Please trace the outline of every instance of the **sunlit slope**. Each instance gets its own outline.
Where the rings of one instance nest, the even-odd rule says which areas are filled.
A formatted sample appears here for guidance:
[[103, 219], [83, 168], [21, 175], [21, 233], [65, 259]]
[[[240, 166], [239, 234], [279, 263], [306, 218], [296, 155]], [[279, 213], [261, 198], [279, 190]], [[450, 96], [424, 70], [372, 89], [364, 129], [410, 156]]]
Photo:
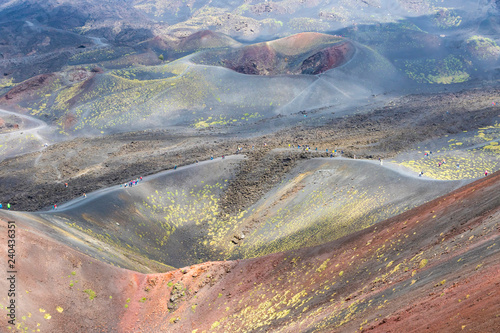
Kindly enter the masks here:
[[351, 41], [337, 36], [310, 32], [298, 34], [272, 41], [243, 46], [238, 48], [225, 48], [206, 52], [196, 55], [191, 59], [195, 62], [226, 67], [240, 73], [254, 75], [313, 74], [320, 74], [328, 70], [342, 65], [351, 59], [355, 51], [355, 47]]
[[285, 181], [269, 193], [249, 210], [245, 222], [240, 224], [235, 234], [246, 234], [245, 239], [233, 251], [232, 257], [249, 257], [260, 256], [265, 254], [321, 244], [365, 228], [423, 203], [460, 186], [463, 182], [441, 182], [431, 181], [398, 172], [372, 161], [337, 160], [326, 158], [308, 161], [294, 169]]
[[435, 179], [447, 180], [470, 179], [484, 177], [486, 172], [491, 173], [500, 168], [500, 124], [496, 123], [493, 125], [484, 127], [471, 131], [465, 131], [461, 133], [450, 135], [431, 141], [422, 142], [418, 147], [396, 157], [396, 160], [402, 165], [416, 172], [423, 171], [425, 176]]
[[[0, 240], [7, 242], [7, 220], [16, 220], [16, 292], [16, 327], [27, 331], [72, 332], [226, 332], [271, 331], [275, 332], [394, 331], [418, 331], [449, 332], [466, 331], [495, 332], [500, 324], [498, 315], [500, 254], [498, 225], [500, 220], [499, 174], [494, 174], [410, 211], [353, 234], [323, 245], [275, 254], [253, 259], [203, 263], [160, 274], [141, 274], [108, 265], [85, 255], [42, 232], [20, 214], [13, 215], [3, 212], [0, 218]], [[7, 312], [8, 299], [5, 295], [0, 301], [0, 310]], [[7, 291], [10, 281], [2, 278], [0, 286]], [[7, 246], [0, 249], [1, 255], [7, 257]]]
[[171, 171], [141, 183], [135, 187], [118, 187], [60, 207], [59, 211], [36, 214], [54, 225], [64, 226], [65, 230], [97, 239], [113, 247], [121, 248], [171, 266], [178, 267], [206, 261], [253, 257], [276, 252], [321, 244], [367, 227], [387, 218], [405, 211], [459, 186], [460, 182], [438, 182], [409, 177], [370, 162], [322, 159], [303, 162], [279, 185], [272, 190], [261, 200], [247, 210], [228, 215], [221, 215], [221, 199], [238, 166], [238, 159], [228, 157], [224, 160], [209, 161]]
[[[282, 120], [287, 125], [302, 120], [295, 116], [301, 111], [331, 106], [330, 112], [349, 109], [366, 103], [372, 94], [386, 91], [399, 81], [400, 75], [388, 61], [374, 51], [364, 46], [343, 41], [351, 46], [353, 54], [341, 61], [339, 66], [329, 70], [320, 75], [295, 75], [261, 76], [241, 74], [225, 67], [208, 65], [198, 59], [196, 65], [187, 57], [173, 62], [155, 66], [137, 66], [103, 72], [95, 68], [80, 79], [68, 83], [67, 72], [58, 73], [46, 84], [31, 87], [28, 92], [18, 89], [17, 94], [11, 93], [3, 102], [10, 103], [16, 102], [34, 116], [49, 120], [58, 126], [58, 132], [71, 135], [111, 133], [175, 126], [182, 126], [193, 129], [214, 128], [230, 131], [276, 117], [296, 115]], [[306, 68], [319, 69], [336, 57], [322, 49], [330, 39], [339, 40], [333, 36], [321, 35], [301, 47], [300, 52], [309, 56]], [[295, 50], [293, 40], [272, 42], [276, 49], [283, 53], [285, 43], [289, 53]], [[290, 66], [301, 69], [301, 65], [297, 63]]]

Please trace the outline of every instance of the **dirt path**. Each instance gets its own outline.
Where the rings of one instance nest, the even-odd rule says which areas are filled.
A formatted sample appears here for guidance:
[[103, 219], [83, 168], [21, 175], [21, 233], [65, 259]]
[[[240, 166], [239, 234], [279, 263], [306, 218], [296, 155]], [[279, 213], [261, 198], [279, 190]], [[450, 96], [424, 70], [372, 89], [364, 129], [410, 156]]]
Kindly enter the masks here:
[[[101, 189], [88, 193], [86, 193], [87, 197], [83, 197], [83, 191], [81, 196], [69, 201], [58, 206], [57, 212], [75, 208], [86, 202], [98, 199], [104, 195], [112, 192], [119, 191], [124, 189], [121, 184]], [[220, 157], [212, 160], [208, 160], [200, 161], [197, 163], [187, 165], [177, 168], [176, 170], [172, 169], [167, 170], [154, 174], [148, 176], [144, 176], [137, 186], [155, 179], [161, 177], [171, 174], [177, 171], [189, 169], [193, 168], [199, 165], [211, 164], [222, 160], [222, 158]], [[225, 156], [225, 160], [241, 160], [246, 157], [243, 155], [232, 155], [228, 156]]]
[[[317, 126], [303, 124], [270, 134], [255, 132], [252, 136], [242, 137], [235, 134], [221, 134], [217, 131], [182, 133], [167, 131], [149, 131], [117, 134], [102, 137], [80, 138], [51, 145], [44, 150], [42, 156], [38, 153], [26, 154], [0, 162], [0, 202], [10, 202], [16, 210], [34, 211], [46, 208], [54, 203], [62, 203], [99, 189], [114, 186], [139, 176], [151, 175], [178, 166], [188, 165], [200, 160], [234, 154], [238, 147], [244, 147], [240, 153], [249, 156], [243, 165], [239, 179], [228, 187], [227, 210], [238, 210], [252, 204], [290, 169], [296, 159], [330, 156], [325, 150], [340, 149], [344, 151], [343, 157], [370, 159], [377, 163], [381, 157], [386, 165], [388, 159], [411, 149], [421, 142], [491, 125], [498, 119], [498, 109], [485, 104], [488, 98], [499, 93], [500, 89], [494, 88], [441, 94], [408, 96], [391, 102], [385, 107], [369, 112], [335, 119]], [[318, 155], [300, 151], [296, 149], [286, 150], [289, 144], [294, 146], [307, 144], [312, 148], [318, 147]], [[268, 154], [274, 148], [286, 148], [280, 152]], [[65, 181], [73, 185], [64, 190]], [[43, 127], [36, 127], [33, 132], [39, 131]], [[41, 145], [37, 141], [37, 151]]]
[[[5, 115], [11, 115], [23, 119], [23, 126], [34, 124], [34, 127], [25, 128], [21, 128], [17, 130], [6, 133], [0, 134], [0, 144], [11, 149], [4, 151], [0, 151], [0, 162], [4, 159], [38, 151], [43, 151], [45, 148], [44, 144], [48, 144], [49, 140], [41, 135], [40, 131], [50, 128], [49, 125], [45, 122], [34, 117], [6, 110], [0, 109], [0, 116]], [[35, 146], [33, 143], [24, 145], [23, 138], [27, 138], [31, 136], [38, 142]], [[35, 164], [39, 163], [37, 158]], [[21, 146], [23, 147], [16, 147]]]

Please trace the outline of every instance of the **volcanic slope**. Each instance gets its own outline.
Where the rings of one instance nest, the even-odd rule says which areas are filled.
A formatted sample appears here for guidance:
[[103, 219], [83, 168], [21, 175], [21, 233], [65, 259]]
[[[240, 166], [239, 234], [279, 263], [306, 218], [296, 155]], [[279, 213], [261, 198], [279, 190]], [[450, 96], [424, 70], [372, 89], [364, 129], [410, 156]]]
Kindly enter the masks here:
[[[259, 258], [221, 262], [209, 262], [166, 273], [146, 275], [111, 266], [91, 258], [35, 230], [21, 215], [1, 217], [0, 232], [2, 243], [7, 241], [7, 220], [16, 220], [16, 257], [18, 302], [16, 325], [27, 330], [38, 329], [53, 332], [132, 332], [228, 332], [268, 331], [281, 332], [390, 331], [497, 332], [500, 326], [500, 318], [498, 314], [500, 275], [500, 173], [497, 172], [430, 202], [358, 232], [320, 246], [273, 254]], [[6, 312], [7, 298], [4, 294], [0, 306]], [[0, 286], [7, 291], [9, 281], [1, 279]], [[1, 247], [0, 254], [7, 257], [7, 247]]]
[[409, 168], [417, 172], [423, 170], [426, 176], [436, 179], [471, 179], [481, 177], [487, 172], [491, 172], [500, 168], [500, 125], [497, 120], [493, 125], [481, 127], [473, 130], [465, 131], [455, 134], [423, 142], [409, 151], [399, 155], [395, 158], [400, 164]]
[[[265, 194], [263, 198], [251, 206], [232, 211], [227, 207], [234, 205], [230, 194], [224, 192], [236, 181], [243, 155], [235, 155], [172, 170], [148, 177], [132, 188], [120, 186], [98, 191], [59, 206], [57, 210], [43, 211], [36, 213], [17, 213], [45, 230], [52, 225], [55, 238], [71, 246], [78, 239], [86, 245], [85, 250], [93, 257], [123, 267], [143, 272], [169, 269], [158, 264], [179, 267], [208, 261], [255, 257], [277, 252], [322, 244], [367, 227], [449, 192], [466, 183], [462, 181], [435, 181], [404, 174], [374, 162], [345, 159], [316, 159], [301, 161], [280, 183]], [[142, 267], [138, 266], [139, 258], [147, 258]], [[242, 189], [236, 196], [252, 194]], [[124, 256], [133, 260], [124, 260]]]
[[206, 52], [194, 57], [193, 61], [200, 63], [205, 63], [213, 65], [221, 65], [243, 74], [262, 75], [293, 74], [319, 74], [348, 62], [352, 57], [355, 51], [355, 47], [350, 41], [340, 37], [318, 33], [301, 33], [273, 41], [255, 44], [239, 48], [227, 49]]
[[[264, 120], [296, 114], [300, 111], [327, 107], [334, 108], [339, 115], [342, 110], [352, 113], [356, 106], [365, 105], [374, 93], [380, 93], [389, 89], [402, 77], [388, 61], [371, 49], [338, 37], [313, 33], [304, 33], [268, 43], [277, 52], [269, 53], [271, 63], [278, 62], [284, 66], [281, 73], [294, 73], [298, 75], [267, 76], [245, 75], [221, 66], [212, 66], [210, 62], [201, 60], [206, 52], [208, 58], [214, 58], [212, 51], [203, 51], [172, 62], [155, 66], [137, 66], [130, 68], [116, 68], [103, 72], [98, 69], [88, 70], [73, 68], [47, 76], [42, 84], [32, 84], [44, 79], [39, 76], [17, 85], [3, 97], [1, 102], [8, 108], [21, 108], [32, 115], [46, 119], [57, 126], [56, 134], [80, 135], [103, 134], [150, 129], [181, 127], [192, 129], [219, 128], [229, 131], [240, 131], [244, 128], [261, 126]], [[254, 59], [232, 55], [231, 50], [223, 49], [221, 57], [229, 57], [236, 67], [249, 65]], [[256, 45], [233, 51], [253, 54], [263, 46]], [[82, 75], [73, 81], [68, 81], [68, 72], [79, 70]], [[284, 118], [284, 123], [296, 123], [301, 117]], [[300, 73], [316, 74], [325, 71], [324, 75], [305, 75]], [[289, 53], [289, 63], [284, 60]]]

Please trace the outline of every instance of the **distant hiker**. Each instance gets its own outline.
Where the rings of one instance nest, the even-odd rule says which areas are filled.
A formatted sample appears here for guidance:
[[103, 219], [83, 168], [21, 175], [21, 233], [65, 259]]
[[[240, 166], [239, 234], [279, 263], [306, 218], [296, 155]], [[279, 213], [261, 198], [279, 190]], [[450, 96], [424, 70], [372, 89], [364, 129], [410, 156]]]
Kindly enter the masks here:
[[444, 158], [442, 161], [442, 164], [445, 164], [446, 162]]
[[1, 203], [0, 204], [0, 209], [4, 208], [3, 207]]
[[343, 150], [341, 150], [341, 154], [343, 154]]
[[380, 159], [380, 165], [383, 165], [383, 161], [384, 160]]
[[7, 208], [9, 211], [11, 207], [10, 203], [7, 203]]
[[326, 153], [328, 153], [328, 149], [326, 149]]
[[439, 168], [441, 166], [441, 162], [439, 162], [438, 165]]
[[485, 174], [486, 177], [488, 175], [488, 171], [486, 169], [484, 174]]
[[288, 144], [288, 147], [291, 148], [291, 144]]
[[423, 171], [420, 171], [418, 175], [419, 175], [420, 178], [423, 174]]
[[254, 149], [254, 145], [252, 145], [252, 149]]
[[431, 152], [430, 150], [429, 155], [432, 155], [432, 151]]
[[142, 175], [140, 178], [141, 182], [143, 179]]
[[222, 155], [222, 159], [225, 159], [225, 155]]
[[83, 197], [86, 198], [87, 197], [86, 193], [83, 193]]
[[68, 187], [68, 183], [65, 183], [65, 187], [67, 188]]
[[212, 157], [214, 156], [209, 157], [211, 158], [211, 160], [215, 159]]
[[200, 161], [196, 160], [196, 164], [200, 163], [198, 162]]
[[300, 145], [296, 145], [298, 146], [298, 148], [299, 150], [301, 146]]
[[174, 168], [175, 171], [177, 169], [177, 165], [175, 165]]
[[315, 151], [318, 151], [318, 148], [316, 146]]
[[54, 210], [57, 209], [57, 204], [54, 204], [53, 207]]
[[457, 170], [460, 166], [459, 163], [456, 164]]

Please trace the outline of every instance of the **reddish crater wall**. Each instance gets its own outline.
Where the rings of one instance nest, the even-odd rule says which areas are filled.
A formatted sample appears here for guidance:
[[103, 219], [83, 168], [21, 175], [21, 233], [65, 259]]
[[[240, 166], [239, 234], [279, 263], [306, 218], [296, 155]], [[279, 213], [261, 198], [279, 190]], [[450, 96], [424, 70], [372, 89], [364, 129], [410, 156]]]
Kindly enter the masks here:
[[354, 53], [355, 49], [353, 44], [349, 42], [344, 42], [344, 43], [327, 48], [326, 48], [315, 54], [309, 57], [302, 62], [301, 68], [301, 74], [313, 74], [313, 75], [322, 73], [328, 70], [339, 66], [347, 62], [351, 58]]

